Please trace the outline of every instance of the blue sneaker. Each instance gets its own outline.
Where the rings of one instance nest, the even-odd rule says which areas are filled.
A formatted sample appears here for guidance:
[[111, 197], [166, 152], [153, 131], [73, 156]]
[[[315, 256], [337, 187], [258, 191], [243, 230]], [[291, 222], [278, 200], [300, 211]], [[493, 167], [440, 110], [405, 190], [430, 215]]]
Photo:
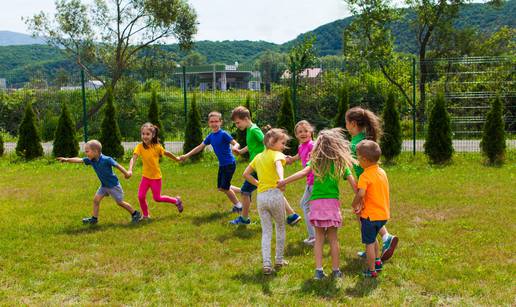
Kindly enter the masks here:
[[397, 246], [398, 242], [398, 237], [391, 235], [389, 235], [388, 239], [383, 243], [382, 250], [382, 254], [381, 259], [382, 261], [386, 261], [391, 258]]
[[383, 264], [381, 260], [380, 259], [376, 259], [378, 260], [375, 260], [375, 269], [377, 272], [382, 271], [383, 267]]
[[249, 217], [246, 221], [242, 216], [240, 216], [235, 219], [229, 222], [230, 224], [237, 225], [248, 225], [250, 224], [250, 220]]
[[241, 213], [242, 211], [242, 207], [233, 206], [232, 211], [230, 212], [235, 213]]
[[343, 273], [339, 270], [341, 269], [337, 270], [333, 270], [332, 273], [332, 278], [334, 279], [341, 278], [343, 277]]
[[95, 217], [94, 216], [87, 218], [83, 218], [82, 220], [83, 224], [89, 224], [93, 225], [98, 223], [98, 219]]
[[301, 219], [301, 217], [297, 214], [296, 213], [289, 215], [287, 218], [287, 224], [291, 226], [292, 226], [298, 223]]
[[132, 223], [138, 223], [141, 219], [142, 217], [140, 212], [138, 211], [134, 211], [134, 213], [132, 215]]
[[325, 271], [319, 270], [316, 269], [315, 272], [314, 279], [317, 280], [321, 280], [325, 278], [326, 278], [326, 276], [324, 272]]
[[376, 271], [375, 269], [375, 271], [371, 271], [368, 269], [363, 272], [363, 276], [369, 278], [376, 278], [378, 275]]
[[357, 252], [357, 256], [361, 258], [367, 258], [367, 255], [365, 251], [359, 251], [361, 252]]

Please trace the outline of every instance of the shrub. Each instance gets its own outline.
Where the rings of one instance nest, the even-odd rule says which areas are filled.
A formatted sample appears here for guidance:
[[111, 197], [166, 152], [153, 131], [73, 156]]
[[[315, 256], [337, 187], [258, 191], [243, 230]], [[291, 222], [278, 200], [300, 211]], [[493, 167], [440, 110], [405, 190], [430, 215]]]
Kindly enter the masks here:
[[432, 163], [441, 164], [450, 161], [453, 153], [452, 136], [450, 117], [445, 107], [446, 102], [443, 95], [439, 94], [435, 99], [434, 106], [430, 115], [427, 135], [424, 147], [425, 153], [430, 159]]
[[16, 148], [16, 154], [28, 160], [38, 157], [43, 156], [43, 149], [41, 144], [41, 140], [36, 127], [35, 120], [35, 115], [30, 101], [26, 106], [23, 119], [19, 127], [18, 134], [18, 140]]
[[110, 156], [114, 158], [122, 158], [124, 154], [124, 149], [121, 143], [121, 136], [119, 127], [117, 121], [116, 114], [116, 110], [114, 105], [112, 92], [108, 90], [107, 96], [107, 100], [106, 105], [104, 111], [104, 117], [101, 126], [101, 135], [99, 140], [102, 144], [103, 152], [105, 155]]
[[346, 129], [345, 115], [347, 111], [349, 108], [349, 90], [346, 86], [342, 86], [339, 90], [338, 101], [338, 111], [336, 116], [334, 120], [334, 127], [339, 127], [345, 129]]
[[151, 100], [149, 108], [148, 117], [149, 122], [150, 122], [155, 125], [159, 128], [159, 134], [158, 136], [162, 145], [164, 145], [165, 139], [164, 131], [163, 126], [159, 120], [160, 114], [157, 99], [157, 94], [155, 89], [153, 89], [151, 93]]
[[[196, 96], [194, 95], [192, 99], [191, 106], [188, 114], [185, 132], [185, 138], [183, 150], [186, 153], [190, 151], [198, 145], [203, 141], [199, 109], [196, 102]], [[190, 157], [191, 161], [198, 161], [202, 156], [202, 151], [197, 154]]]
[[382, 154], [386, 159], [387, 161], [391, 161], [393, 159], [401, 153], [402, 145], [402, 138], [400, 118], [397, 108], [396, 109], [395, 97], [393, 93], [389, 92], [383, 113], [383, 134], [380, 142]]
[[79, 150], [79, 145], [76, 138], [75, 131], [75, 127], [73, 122], [70, 116], [66, 103], [62, 103], [62, 111], [54, 134], [53, 153], [54, 157], [77, 157]]
[[0, 135], [0, 156], [2, 156], [4, 152], [4, 143], [3, 138], [1, 132]]
[[505, 156], [506, 144], [506, 135], [504, 126], [505, 126], [503, 115], [503, 101], [501, 97], [497, 97], [491, 104], [491, 108], [486, 117], [486, 121], [484, 125], [482, 139], [480, 143], [480, 146], [484, 155], [488, 158], [489, 163], [494, 164], [498, 164], [503, 162]]
[[284, 151], [289, 155], [293, 155], [297, 154], [297, 148], [298, 144], [297, 140], [294, 136], [294, 129], [295, 125], [294, 120], [294, 114], [289, 90], [285, 90], [283, 94], [283, 99], [278, 118], [276, 126], [279, 128], [285, 129], [290, 136], [292, 137], [287, 146], [290, 147]]

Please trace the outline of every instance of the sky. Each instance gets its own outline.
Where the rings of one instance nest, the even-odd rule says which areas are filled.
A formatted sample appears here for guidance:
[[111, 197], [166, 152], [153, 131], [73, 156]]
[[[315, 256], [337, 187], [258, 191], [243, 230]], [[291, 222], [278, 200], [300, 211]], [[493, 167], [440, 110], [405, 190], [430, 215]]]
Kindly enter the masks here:
[[[300, 34], [316, 28], [329, 22], [344, 18], [350, 15], [343, 0], [187, 0], [197, 12], [199, 24], [196, 40], [262, 40], [277, 43], [282, 43], [294, 39]], [[54, 13], [54, 0], [2, 0], [2, 10], [0, 10], [0, 30], [28, 33], [27, 27], [21, 18], [31, 16], [41, 11]], [[91, 3], [91, 0], [83, 0], [82, 2]]]

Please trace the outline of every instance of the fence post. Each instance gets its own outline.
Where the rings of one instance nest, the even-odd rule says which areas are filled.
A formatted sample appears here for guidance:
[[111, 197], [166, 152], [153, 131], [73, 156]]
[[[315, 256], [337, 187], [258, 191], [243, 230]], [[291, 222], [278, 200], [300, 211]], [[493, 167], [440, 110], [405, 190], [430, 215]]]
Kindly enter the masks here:
[[413, 127], [413, 153], [414, 157], [416, 154], [416, 60], [414, 56], [412, 59], [412, 83], [413, 91], [412, 95], [413, 100], [412, 107]]
[[183, 84], [183, 89], [184, 107], [184, 118], [185, 126], [186, 128], [187, 114], [187, 100], [186, 81], [186, 66], [182, 66]]
[[296, 64], [292, 62], [291, 73], [291, 96], [293, 108], [294, 122], [294, 123], [297, 122], [297, 84]]
[[83, 113], [83, 119], [84, 139], [85, 144], [88, 140], [87, 120], [86, 100], [85, 87], [85, 80], [84, 71], [85, 70], [81, 69], [81, 85], [82, 93]]

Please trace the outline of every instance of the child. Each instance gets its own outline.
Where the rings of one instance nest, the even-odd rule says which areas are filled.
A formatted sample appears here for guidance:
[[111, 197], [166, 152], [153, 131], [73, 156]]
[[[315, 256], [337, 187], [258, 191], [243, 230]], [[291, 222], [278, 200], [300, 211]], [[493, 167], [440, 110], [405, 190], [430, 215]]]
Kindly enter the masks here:
[[368, 140], [363, 140], [357, 146], [357, 154], [359, 162], [364, 170], [358, 182], [358, 191], [354, 199], [352, 204], [354, 212], [360, 215], [361, 226], [362, 242], [366, 244], [367, 266], [364, 276], [373, 278], [377, 277], [377, 272], [382, 270], [382, 263], [376, 238], [380, 230], [386, 223], [390, 216], [389, 207], [389, 185], [387, 176], [384, 170], [378, 166], [378, 160], [380, 159], [381, 151], [380, 146], [375, 142]]
[[[282, 152], [289, 137], [282, 129], [271, 129], [265, 134], [264, 141], [266, 147], [265, 151], [256, 155], [244, 172], [244, 176], [248, 182], [258, 187], [257, 204], [258, 210], [262, 226], [262, 241], [263, 273], [269, 276], [272, 272], [271, 253], [272, 225], [273, 219], [276, 227], [276, 247], [275, 268], [279, 269], [287, 264], [283, 257], [285, 238], [285, 200], [282, 191], [276, 187], [277, 181], [283, 180], [284, 174], [283, 167], [286, 161], [285, 156]], [[259, 182], [253, 174], [255, 172], [260, 179]]]
[[332, 263], [332, 278], [338, 278], [342, 276], [339, 266], [339, 246], [337, 232], [338, 228], [342, 226], [342, 219], [340, 210], [339, 191], [339, 178], [346, 178], [354, 192], [356, 191], [356, 184], [349, 168], [353, 165], [354, 160], [351, 155], [348, 142], [342, 138], [342, 129], [336, 128], [334, 129], [321, 131], [314, 145], [308, 166], [287, 178], [283, 181], [278, 181], [278, 187], [282, 187], [286, 184], [307, 176], [312, 170], [314, 175], [313, 191], [309, 201], [310, 206], [309, 219], [311, 223], [315, 228], [315, 240], [314, 251], [316, 267], [315, 274], [315, 279], [319, 280], [325, 277], [322, 264], [323, 248], [324, 241], [326, 236], [330, 243]]
[[101, 183], [101, 184], [96, 193], [93, 202], [93, 214], [90, 218], [85, 218], [81, 221], [85, 224], [97, 224], [100, 202], [107, 195], [111, 195], [118, 205], [126, 210], [131, 214], [133, 223], [137, 223], [141, 219], [141, 215], [139, 211], [133, 209], [130, 204], [123, 200], [123, 190], [117, 177], [113, 172], [112, 167], [116, 168], [123, 173], [126, 179], [130, 178], [131, 175], [126, 171], [124, 167], [119, 164], [112, 158], [102, 154], [102, 146], [100, 142], [96, 140], [89, 140], [84, 146], [84, 150], [87, 157], [82, 159], [77, 157], [71, 158], [58, 157], [57, 160], [62, 162], [79, 163], [83, 163], [86, 165], [91, 165], [95, 171]]
[[[356, 160], [357, 157], [356, 152], [356, 147], [358, 143], [365, 139], [371, 140], [377, 143], [382, 133], [379, 118], [371, 111], [358, 107], [350, 108], [346, 113], [346, 128], [352, 137], [351, 142], [351, 148], [353, 156]], [[398, 237], [389, 234], [386, 227], [382, 227], [379, 233], [382, 237], [383, 244], [382, 251], [382, 261], [385, 261], [391, 258], [397, 246], [398, 241]], [[363, 172], [363, 168], [359, 164], [355, 164], [354, 169], [358, 180]], [[358, 255], [363, 258], [366, 257], [365, 252], [359, 252]]]
[[[290, 164], [297, 160], [301, 159], [303, 168], [305, 168], [310, 159], [310, 154], [313, 148], [314, 143], [312, 139], [314, 130], [313, 126], [308, 121], [304, 120], [297, 122], [295, 129], [296, 138], [299, 140], [298, 154], [293, 157], [287, 156], [287, 164]], [[304, 193], [300, 202], [300, 205], [303, 211], [308, 234], [308, 238], [303, 241], [305, 244], [313, 246], [315, 241], [315, 231], [309, 220], [309, 203], [308, 203], [312, 193], [314, 179], [313, 172], [310, 172], [306, 178], [306, 185]]]
[[[246, 130], [246, 140], [247, 146], [241, 149], [237, 146], [233, 147], [233, 151], [236, 155], [240, 155], [249, 152], [250, 157], [249, 160], [252, 161], [259, 153], [263, 152], [265, 148], [264, 143], [264, 135], [260, 128], [251, 121], [250, 113], [248, 109], [242, 106], [239, 106], [232, 111], [231, 118], [239, 130]], [[252, 192], [257, 188], [255, 186], [246, 180], [240, 190], [243, 207], [242, 214], [234, 220], [230, 221], [231, 224], [238, 225], [246, 225], [250, 224], [249, 213]], [[285, 199], [286, 204], [285, 206], [288, 214], [287, 221], [288, 225], [293, 225], [300, 221], [301, 218], [293, 210]], [[256, 173], [250, 174], [257, 179]]]
[[165, 202], [175, 204], [180, 214], [183, 210], [183, 205], [180, 197], [173, 198], [165, 195], [161, 195], [162, 181], [162, 176], [159, 165], [159, 159], [164, 155], [176, 161], [180, 159], [164, 149], [159, 142], [158, 133], [158, 127], [150, 123], [146, 123], [141, 126], [141, 133], [142, 143], [138, 144], [134, 150], [133, 155], [130, 161], [128, 174], [132, 175], [132, 169], [139, 155], [142, 159], [143, 168], [142, 175], [142, 179], [139, 186], [138, 195], [140, 206], [142, 210], [144, 219], [149, 219], [148, 205], [146, 199], [146, 194], [149, 188], [151, 189], [154, 201], [159, 202]]
[[222, 123], [222, 117], [221, 113], [215, 111], [208, 114], [208, 123], [212, 131], [205, 139], [203, 142], [186, 154], [179, 157], [182, 162], [191, 156], [202, 151], [207, 145], [211, 145], [219, 161], [219, 166], [217, 184], [218, 190], [224, 192], [233, 204], [233, 212], [242, 212], [242, 205], [238, 200], [232, 188], [237, 188], [231, 186], [231, 180], [236, 169], [236, 162], [231, 150], [230, 144], [234, 146], [238, 146], [238, 143], [225, 131], [221, 129]]

